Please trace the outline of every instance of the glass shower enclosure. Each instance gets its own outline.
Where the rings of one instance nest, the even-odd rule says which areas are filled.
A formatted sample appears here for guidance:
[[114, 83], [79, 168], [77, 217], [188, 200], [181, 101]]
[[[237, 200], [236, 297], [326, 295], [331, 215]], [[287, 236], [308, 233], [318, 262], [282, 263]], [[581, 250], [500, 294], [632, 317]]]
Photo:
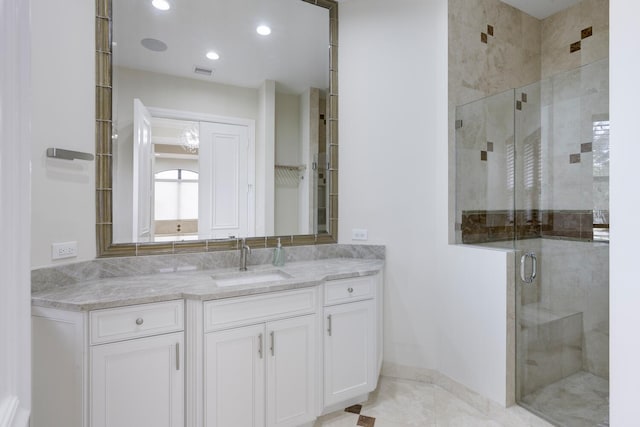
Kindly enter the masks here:
[[516, 400], [521, 405], [558, 426], [608, 426], [609, 330], [609, 119], [608, 60], [602, 60], [527, 86], [510, 90], [458, 107], [456, 113], [456, 243], [505, 248], [516, 252], [513, 284], [515, 288], [516, 334]]

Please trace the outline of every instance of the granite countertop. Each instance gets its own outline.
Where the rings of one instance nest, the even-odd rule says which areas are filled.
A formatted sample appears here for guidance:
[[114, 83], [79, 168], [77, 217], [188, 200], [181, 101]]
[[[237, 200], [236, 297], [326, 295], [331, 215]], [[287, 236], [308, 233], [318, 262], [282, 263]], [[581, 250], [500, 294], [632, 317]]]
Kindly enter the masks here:
[[59, 284], [32, 292], [32, 305], [76, 311], [83, 311], [178, 299], [211, 300], [316, 286], [325, 281], [377, 274], [384, 267], [384, 261], [379, 259], [332, 258], [319, 260], [292, 262], [280, 267], [276, 267], [266, 264], [249, 267], [247, 274], [279, 270], [292, 277], [281, 280], [255, 284], [219, 287], [211, 276], [229, 273], [239, 273], [237, 268], [224, 268], [212, 270], [200, 270], [88, 280], [70, 284]]

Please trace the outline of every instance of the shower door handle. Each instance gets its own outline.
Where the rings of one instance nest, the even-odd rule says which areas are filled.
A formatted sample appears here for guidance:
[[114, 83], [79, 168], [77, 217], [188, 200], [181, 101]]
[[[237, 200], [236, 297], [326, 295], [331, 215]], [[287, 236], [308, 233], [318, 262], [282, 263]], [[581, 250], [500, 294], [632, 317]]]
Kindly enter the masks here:
[[[523, 282], [529, 284], [533, 283], [537, 275], [537, 258], [535, 252], [528, 252], [521, 256], [520, 276]], [[531, 258], [532, 262], [532, 266], [531, 273], [529, 277], [525, 277], [525, 270], [526, 262], [527, 258]]]

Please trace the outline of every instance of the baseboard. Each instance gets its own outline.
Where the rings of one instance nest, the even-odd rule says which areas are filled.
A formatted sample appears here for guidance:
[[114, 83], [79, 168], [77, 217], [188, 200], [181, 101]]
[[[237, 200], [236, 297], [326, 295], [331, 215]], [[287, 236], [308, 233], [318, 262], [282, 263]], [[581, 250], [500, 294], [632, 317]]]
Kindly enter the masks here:
[[19, 399], [15, 396], [9, 396], [0, 401], [0, 427], [28, 427], [29, 423], [29, 412], [20, 407]]
[[436, 370], [430, 369], [413, 367], [392, 363], [384, 361], [381, 375], [385, 376], [424, 382], [436, 385], [451, 393], [465, 402], [484, 413], [488, 413], [494, 407], [504, 409], [505, 405], [501, 405], [488, 398], [483, 396], [460, 383], [452, 379]]
[[525, 420], [531, 425], [540, 426], [549, 426], [549, 424], [535, 415], [516, 405], [502, 405], [488, 398], [483, 396], [460, 383], [452, 379], [436, 370], [406, 366], [384, 361], [382, 368], [382, 374], [383, 376], [429, 383], [440, 387], [481, 412], [489, 416], [496, 414], [501, 414], [502, 419], [513, 419], [514, 425]]

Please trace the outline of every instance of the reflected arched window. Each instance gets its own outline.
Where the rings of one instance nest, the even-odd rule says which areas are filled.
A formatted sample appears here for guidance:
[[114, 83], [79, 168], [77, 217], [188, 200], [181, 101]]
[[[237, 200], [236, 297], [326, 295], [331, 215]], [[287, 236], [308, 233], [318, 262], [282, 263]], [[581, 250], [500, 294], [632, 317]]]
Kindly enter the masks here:
[[155, 199], [155, 220], [177, 220], [198, 219], [198, 172], [181, 169], [172, 169], [154, 173], [155, 187], [154, 193]]

